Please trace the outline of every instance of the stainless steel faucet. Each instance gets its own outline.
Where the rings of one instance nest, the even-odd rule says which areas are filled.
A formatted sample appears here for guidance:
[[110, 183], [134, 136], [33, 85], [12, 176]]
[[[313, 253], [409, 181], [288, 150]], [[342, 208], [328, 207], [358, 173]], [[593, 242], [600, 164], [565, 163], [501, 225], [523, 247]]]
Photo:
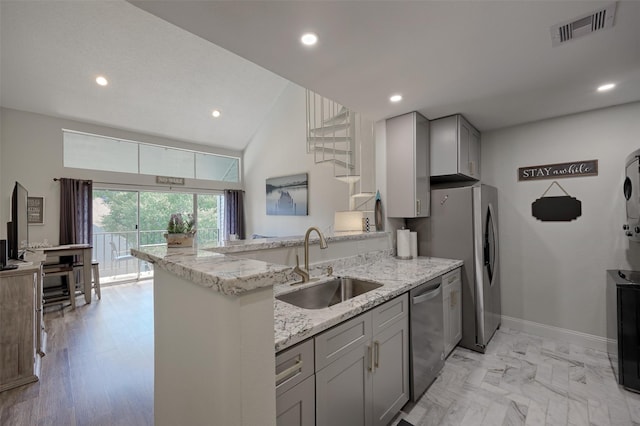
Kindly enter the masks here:
[[312, 231], [316, 231], [320, 239], [320, 248], [325, 250], [328, 246], [324, 236], [320, 230], [316, 227], [310, 227], [306, 232], [304, 242], [304, 268], [300, 268], [298, 255], [296, 255], [296, 265], [293, 271], [302, 277], [302, 283], [306, 283], [310, 281], [309, 270], [309, 238]]

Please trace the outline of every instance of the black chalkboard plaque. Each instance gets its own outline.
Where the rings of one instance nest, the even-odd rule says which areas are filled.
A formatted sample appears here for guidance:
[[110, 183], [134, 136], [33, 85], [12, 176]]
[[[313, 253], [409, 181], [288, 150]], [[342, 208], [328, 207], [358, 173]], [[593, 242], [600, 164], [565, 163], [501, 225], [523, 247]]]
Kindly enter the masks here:
[[576, 219], [581, 216], [581, 201], [569, 196], [550, 196], [540, 198], [532, 203], [532, 215], [541, 221], [571, 221]]
[[[581, 201], [575, 198], [570, 196], [567, 192], [557, 181], [553, 181], [540, 197], [532, 203], [532, 215], [542, 221], [571, 221], [576, 219], [581, 216]], [[562, 196], [546, 196], [546, 195], [554, 184], [566, 195]]]

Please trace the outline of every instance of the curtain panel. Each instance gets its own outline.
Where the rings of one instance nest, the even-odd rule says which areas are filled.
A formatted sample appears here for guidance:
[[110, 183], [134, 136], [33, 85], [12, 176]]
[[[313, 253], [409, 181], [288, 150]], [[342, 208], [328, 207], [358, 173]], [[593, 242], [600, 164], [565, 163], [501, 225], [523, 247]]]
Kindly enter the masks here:
[[224, 240], [229, 240], [229, 237], [232, 233], [236, 235], [238, 239], [246, 239], [245, 233], [244, 204], [244, 191], [240, 190], [224, 190], [224, 207], [225, 211], [224, 218]]
[[72, 244], [92, 244], [92, 180], [79, 180], [67, 178], [60, 178], [60, 216], [59, 245]]

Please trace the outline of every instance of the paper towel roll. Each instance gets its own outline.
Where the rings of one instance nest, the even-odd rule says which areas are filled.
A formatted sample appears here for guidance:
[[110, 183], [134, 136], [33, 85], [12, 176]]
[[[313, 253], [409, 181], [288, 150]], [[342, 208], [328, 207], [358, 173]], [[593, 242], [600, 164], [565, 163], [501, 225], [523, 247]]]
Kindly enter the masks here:
[[397, 230], [397, 256], [400, 258], [410, 258], [411, 254], [410, 247], [410, 231], [406, 229]]
[[417, 236], [417, 232], [410, 232], [410, 254], [412, 258], [417, 258], [418, 256], [418, 247]]

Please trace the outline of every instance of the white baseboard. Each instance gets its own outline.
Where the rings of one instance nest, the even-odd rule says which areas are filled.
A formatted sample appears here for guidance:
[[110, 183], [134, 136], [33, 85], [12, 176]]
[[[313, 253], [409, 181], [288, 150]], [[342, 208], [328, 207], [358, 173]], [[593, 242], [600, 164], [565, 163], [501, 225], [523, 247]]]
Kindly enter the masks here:
[[573, 344], [588, 348], [594, 349], [606, 352], [608, 339], [604, 337], [589, 334], [571, 330], [520, 319], [506, 316], [502, 316], [501, 319], [503, 327], [536, 335], [541, 337], [564, 341]]

